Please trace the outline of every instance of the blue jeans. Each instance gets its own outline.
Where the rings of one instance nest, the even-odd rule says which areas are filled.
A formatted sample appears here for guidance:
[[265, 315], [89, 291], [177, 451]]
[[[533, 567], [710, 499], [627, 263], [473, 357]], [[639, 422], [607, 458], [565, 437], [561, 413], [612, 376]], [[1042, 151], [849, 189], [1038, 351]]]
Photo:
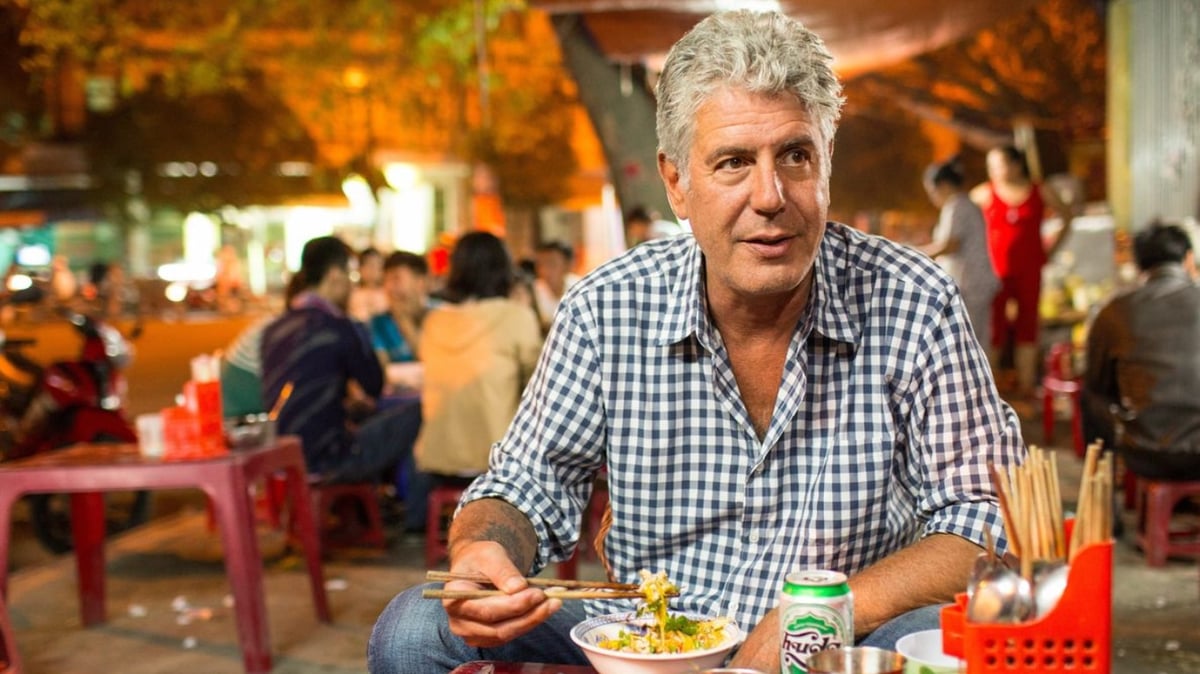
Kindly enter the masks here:
[[[368, 667], [371, 674], [443, 674], [468, 661], [488, 660], [566, 664], [588, 664], [585, 657], [569, 638], [570, 628], [586, 618], [582, 602], [564, 601], [561, 609], [534, 630], [500, 647], [483, 649], [470, 647], [449, 630], [447, 616], [440, 601], [421, 598], [421, 590], [438, 585], [430, 584], [409, 588], [394, 598], [379, 617], [368, 643]], [[909, 633], [938, 628], [940, 606], [928, 606], [897, 616], [861, 641], [861, 645], [873, 646], [894, 650], [897, 639]]]
[[389, 468], [393, 470], [411, 457], [413, 447], [421, 425], [421, 404], [418, 401], [380, 411], [368, 418], [359, 428], [350, 451], [338, 457], [337, 463], [321, 471], [328, 481], [342, 483], [367, 482], [379, 482]]

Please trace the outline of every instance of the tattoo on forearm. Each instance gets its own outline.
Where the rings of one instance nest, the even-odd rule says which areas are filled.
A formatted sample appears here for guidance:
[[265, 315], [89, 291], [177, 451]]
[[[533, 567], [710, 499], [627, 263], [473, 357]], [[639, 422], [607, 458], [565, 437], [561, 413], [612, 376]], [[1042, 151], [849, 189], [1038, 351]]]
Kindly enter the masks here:
[[490, 500], [486, 503], [492, 507], [483, 506], [485, 501], [478, 502], [482, 507], [486, 507], [487, 513], [470, 513], [474, 516], [463, 517], [464, 512], [454, 521], [451, 532], [452, 548], [462, 543], [472, 541], [492, 541], [501, 545], [506, 551], [516, 567], [526, 572], [531, 569], [534, 553], [537, 547], [537, 540], [531, 525], [520, 512], [507, 503]]

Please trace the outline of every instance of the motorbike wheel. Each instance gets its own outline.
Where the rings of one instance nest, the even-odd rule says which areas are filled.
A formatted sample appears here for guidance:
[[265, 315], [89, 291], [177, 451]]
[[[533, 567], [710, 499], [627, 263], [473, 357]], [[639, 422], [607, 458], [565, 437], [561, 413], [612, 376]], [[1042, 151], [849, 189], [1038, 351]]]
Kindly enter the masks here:
[[[35, 536], [44, 547], [55, 554], [61, 554], [74, 550], [70, 518], [70, 496], [66, 494], [37, 494], [29, 497], [31, 508], [32, 526]], [[146, 491], [104, 494], [106, 534], [110, 536], [122, 532], [146, 522], [150, 509], [150, 494]]]
[[[27, 497], [30, 503], [32, 529], [39, 542], [48, 550], [56, 555], [72, 551], [74, 546], [70, 518], [70, 494], [35, 494]], [[150, 516], [150, 493], [146, 491], [130, 492], [109, 492], [104, 494], [106, 536], [112, 536], [145, 523]], [[95, 438], [96, 442], [114, 441], [115, 438], [101, 437]]]

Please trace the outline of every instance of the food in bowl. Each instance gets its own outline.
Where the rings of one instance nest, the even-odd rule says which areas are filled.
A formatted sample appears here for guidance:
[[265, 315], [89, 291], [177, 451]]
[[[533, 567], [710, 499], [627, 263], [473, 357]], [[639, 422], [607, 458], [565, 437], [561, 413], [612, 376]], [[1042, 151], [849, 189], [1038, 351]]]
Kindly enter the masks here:
[[[619, 632], [645, 630], [653, 623], [652, 618], [629, 612], [599, 616], [580, 622], [570, 632], [571, 640], [581, 648], [593, 668], [600, 674], [692, 674], [710, 668], [722, 666], [732, 651], [744, 638], [736, 624], [728, 622], [723, 626], [723, 639], [713, 647], [681, 653], [636, 653], [602, 648], [596, 644], [602, 641], [616, 638]], [[712, 619], [706, 616], [686, 615], [689, 619], [699, 622]]]
[[730, 653], [743, 639], [743, 633], [729, 618], [686, 614], [671, 614], [668, 609], [668, 597], [678, 595], [678, 588], [661, 572], [653, 574], [642, 570], [639, 588], [644, 600], [637, 611], [595, 617], [580, 623], [571, 630], [570, 637], [584, 652], [589, 661], [599, 674], [688, 674], [723, 665]]
[[698, 620], [681, 614], [671, 615], [668, 609], [668, 597], [678, 595], [678, 589], [667, 577], [665, 572], [652, 573], [641, 569], [639, 591], [643, 594], [644, 602], [637, 610], [637, 616], [651, 615], [653, 621], [630, 623], [627, 629], [619, 629], [615, 635], [598, 641], [596, 645], [601, 648], [638, 654], [683, 653], [712, 648], [723, 643], [725, 626], [731, 621], [727, 618], [717, 618]]

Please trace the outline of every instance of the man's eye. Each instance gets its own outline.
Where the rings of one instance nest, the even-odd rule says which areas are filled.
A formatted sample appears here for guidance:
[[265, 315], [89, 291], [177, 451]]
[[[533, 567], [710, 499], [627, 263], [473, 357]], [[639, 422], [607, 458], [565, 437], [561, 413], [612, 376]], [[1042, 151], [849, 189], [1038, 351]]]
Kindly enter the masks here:
[[736, 170], [747, 166], [747, 162], [739, 157], [730, 157], [718, 163], [717, 168], [720, 170]]
[[783, 157], [783, 163], [790, 165], [797, 165], [807, 163], [810, 159], [810, 154], [807, 150], [799, 149], [794, 149], [785, 153]]

